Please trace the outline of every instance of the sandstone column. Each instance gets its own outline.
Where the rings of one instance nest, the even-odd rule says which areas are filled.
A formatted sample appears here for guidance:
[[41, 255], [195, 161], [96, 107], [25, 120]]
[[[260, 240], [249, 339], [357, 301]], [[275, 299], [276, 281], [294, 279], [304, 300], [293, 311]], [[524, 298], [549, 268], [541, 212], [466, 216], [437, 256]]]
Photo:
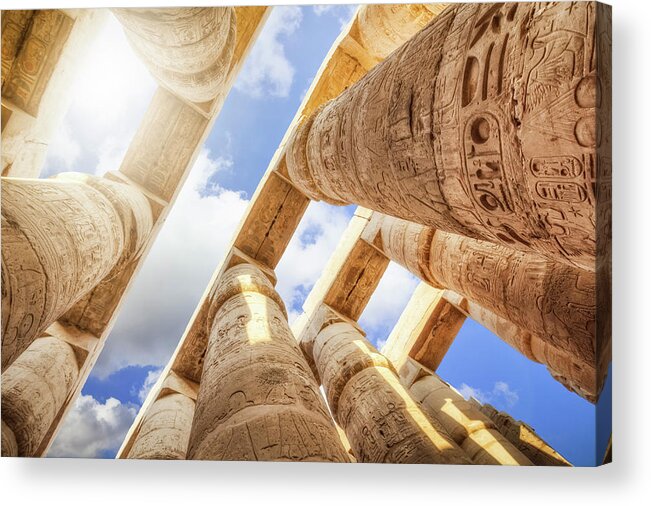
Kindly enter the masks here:
[[131, 186], [88, 175], [68, 173], [49, 180], [2, 178], [2, 365], [3, 370], [17, 358], [29, 345], [78, 300], [95, 287], [102, 280], [138, 256], [152, 225], [152, 216], [149, 202], [138, 190]]
[[71, 345], [55, 337], [42, 337], [34, 341], [2, 375], [2, 456], [37, 456], [37, 451], [42, 441], [74, 385], [79, 372], [79, 368], [75, 352]]
[[358, 462], [463, 464], [470, 463], [459, 447], [454, 443], [440, 426], [427, 417], [401, 384], [396, 373], [388, 360], [379, 353], [351, 324], [342, 322], [328, 325], [318, 333], [313, 344], [313, 356], [334, 418], [345, 432]]
[[175, 94], [191, 102], [205, 102], [213, 99], [220, 93], [231, 63], [235, 47], [236, 31], [236, 17], [233, 7], [205, 8], [117, 8], [112, 10], [124, 28], [131, 45], [157, 80]]
[[315, 461], [349, 462], [347, 456], [309, 366], [288, 326], [284, 304], [269, 280], [259, 268], [249, 264], [240, 264], [225, 271], [212, 296], [211, 309], [208, 319], [209, 337], [188, 450], [188, 459], [231, 460]]
[[180, 393], [174, 392], [157, 399], [148, 409], [133, 445], [126, 458], [135, 459], [185, 460], [195, 406], [195, 402], [190, 398]]
[[421, 403], [424, 411], [430, 416], [438, 421], [445, 428], [452, 438], [466, 453], [472, 460], [474, 464], [489, 465], [533, 465], [531, 461], [512, 444], [496, 429], [495, 424], [478, 409], [467, 401], [458, 393], [434, 375], [429, 374], [414, 382], [409, 388], [410, 393]]
[[[291, 180], [311, 198], [342, 204], [356, 204], [445, 231], [542, 254], [557, 261], [595, 271], [595, 187], [608, 184], [610, 136], [609, 73], [606, 57], [610, 50], [608, 18], [601, 15], [598, 27], [596, 3], [538, 4], [534, 3], [462, 4], [448, 7], [440, 16], [356, 83], [307, 119], [288, 144], [287, 166]], [[605, 41], [596, 48], [595, 40]]]
[[557, 452], [538, 435], [535, 430], [522, 421], [517, 421], [508, 414], [497, 410], [492, 406], [488, 404], [480, 405], [476, 400], [471, 399], [471, 403], [494, 422], [498, 430], [536, 465], [543, 466], [570, 466], [569, 462], [561, 455]]
[[[586, 364], [593, 369], [596, 362], [596, 337], [594, 324], [596, 315], [595, 282], [594, 274], [581, 269], [554, 262], [534, 253], [526, 253], [490, 243], [431, 229], [393, 217], [383, 217], [380, 226], [382, 249], [386, 255], [425, 281], [438, 288], [448, 288], [510, 323], [527, 330], [552, 348], [546, 350], [539, 349], [536, 358], [554, 369], [562, 359], [550, 349], [570, 357], [575, 364]], [[573, 371], [574, 366], [565, 365], [562, 370], [571, 375], [571, 381], [584, 382], [579, 377], [581, 370]], [[486, 314], [479, 321], [499, 330], [499, 321], [491, 322], [491, 316]], [[517, 344], [518, 349], [523, 348], [522, 344]]]
[[479, 323], [529, 359], [545, 365], [552, 376], [569, 390], [574, 392], [592, 403], [597, 401], [605, 379], [605, 375], [597, 374], [596, 364], [578, 361], [568, 352], [552, 345], [539, 336], [517, 326], [475, 303], [456, 294], [446, 290], [443, 297], [473, 320]]

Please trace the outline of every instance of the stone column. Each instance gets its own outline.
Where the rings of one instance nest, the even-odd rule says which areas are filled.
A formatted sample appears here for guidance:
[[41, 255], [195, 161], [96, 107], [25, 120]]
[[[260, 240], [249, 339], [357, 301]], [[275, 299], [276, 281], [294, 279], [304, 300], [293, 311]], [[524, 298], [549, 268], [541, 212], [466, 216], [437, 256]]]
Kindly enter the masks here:
[[564, 457], [557, 452], [538, 435], [535, 430], [522, 421], [517, 421], [508, 414], [497, 410], [492, 406], [488, 404], [481, 405], [476, 400], [470, 399], [471, 403], [494, 422], [497, 429], [536, 465], [543, 466], [567, 466], [571, 465]]
[[351, 324], [342, 322], [328, 325], [318, 333], [313, 344], [313, 356], [334, 418], [345, 432], [358, 462], [389, 463], [413, 463], [463, 464], [470, 463], [459, 447], [454, 443], [440, 426], [427, 417], [401, 384], [393, 367]]
[[139, 254], [152, 227], [152, 216], [149, 202], [138, 190], [131, 186], [88, 175], [68, 173], [49, 180], [2, 178], [2, 370], [6, 368], [49, 326], [103, 279], [120, 269]]
[[157, 399], [148, 409], [133, 445], [126, 458], [135, 459], [149, 459], [182, 460], [186, 458], [187, 449], [195, 406], [193, 399], [182, 394], [174, 392]]
[[208, 320], [209, 337], [189, 444], [188, 459], [231, 460], [313, 461], [348, 462], [348, 458], [310, 368], [288, 326], [284, 304], [271, 283], [261, 270], [250, 264], [241, 264], [226, 270], [213, 292]]
[[496, 429], [495, 424], [476, 407], [467, 401], [457, 392], [434, 375], [429, 374], [416, 381], [409, 387], [409, 391], [415, 399], [419, 401], [427, 414], [438, 421], [443, 426], [453, 439], [466, 453], [472, 460], [474, 464], [487, 465], [533, 465], [531, 461], [512, 444]]
[[359, 37], [362, 46], [368, 51], [369, 55], [379, 60], [383, 60], [388, 56], [398, 47], [407, 41], [430, 22], [434, 16], [443, 10], [443, 6], [429, 6], [421, 4], [377, 4], [375, 5], [365, 5], [361, 7], [358, 15]]
[[539, 336], [517, 326], [476, 303], [464, 298], [457, 294], [446, 290], [443, 297], [469, 317], [496, 335], [512, 347], [531, 360], [545, 365], [552, 376], [569, 390], [594, 403], [598, 400], [598, 395], [602, 388], [606, 376], [597, 374], [596, 364], [578, 361], [568, 352], [552, 345]]
[[[392, 217], [384, 217], [380, 224], [383, 253], [435, 287], [450, 289], [499, 317], [537, 336], [546, 344], [572, 358], [574, 363], [594, 366], [596, 362], [596, 339], [595, 328], [596, 306], [594, 273], [551, 261], [539, 255], [522, 252], [498, 245], [432, 229]], [[536, 358], [552, 367], [556, 367], [556, 359], [539, 349]], [[479, 320], [499, 330], [498, 322], [491, 323], [489, 316]], [[566, 366], [563, 371], [572, 371]], [[524, 354], [531, 357], [533, 352]]]
[[[460, 4], [449, 7], [431, 23], [351, 87], [312, 115], [289, 141], [287, 163], [290, 179], [310, 197], [340, 204], [352, 203], [432, 227], [526, 251], [537, 251], [560, 262], [595, 271], [595, 190], [598, 178], [609, 171], [610, 105], [600, 98], [610, 91], [610, 74], [605, 56], [610, 50], [609, 26], [597, 26], [597, 4], [579, 3], [564, 4], [509, 3], [503, 4]], [[597, 48], [595, 40], [604, 40]]]
[[54, 337], [42, 337], [34, 341], [2, 375], [2, 456], [37, 456], [37, 451], [43, 439], [71, 391], [80, 372], [75, 352], [71, 345]]
[[123, 26], [131, 45], [157, 80], [175, 94], [191, 102], [204, 102], [214, 99], [221, 91], [234, 53], [236, 37], [236, 17], [233, 7], [205, 8], [117, 8], [112, 10]]

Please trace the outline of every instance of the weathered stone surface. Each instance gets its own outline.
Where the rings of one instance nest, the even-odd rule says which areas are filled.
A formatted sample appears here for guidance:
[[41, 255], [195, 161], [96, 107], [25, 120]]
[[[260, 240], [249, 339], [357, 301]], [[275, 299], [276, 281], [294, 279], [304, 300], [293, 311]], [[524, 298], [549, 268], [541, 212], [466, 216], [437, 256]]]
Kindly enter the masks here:
[[569, 352], [554, 346], [540, 337], [514, 324], [473, 302], [460, 296], [454, 292], [446, 291], [444, 296], [448, 301], [473, 320], [479, 323], [529, 359], [546, 365], [551, 375], [567, 388], [589, 401], [595, 403], [606, 379], [604, 374], [597, 374], [596, 364], [579, 361]]
[[211, 329], [190, 438], [188, 459], [233, 460], [316, 461], [348, 462], [348, 458], [310, 370], [288, 326], [283, 303], [270, 282], [258, 268], [248, 264], [241, 264], [226, 270], [212, 295], [213, 318], [209, 324]]
[[500, 432], [536, 465], [545, 466], [570, 466], [569, 462], [545, 442], [532, 428], [522, 421], [517, 421], [505, 412], [498, 411], [492, 406], [488, 404], [481, 405], [473, 399], [475, 406], [479, 407], [483, 413], [493, 421]]
[[92, 176], [67, 173], [50, 180], [38, 180], [2, 178], [2, 364], [3, 370], [17, 358], [52, 323], [104, 278], [138, 255], [152, 226], [151, 210], [147, 199], [134, 188]]
[[492, 465], [532, 465], [531, 461], [506, 439], [495, 427], [494, 423], [475, 406], [470, 403], [448, 385], [434, 375], [428, 375], [419, 379], [408, 388], [410, 392], [422, 405], [426, 413], [440, 422], [456, 443], [462, 448], [475, 464]]
[[196, 8], [144, 8], [132, 9], [117, 8], [112, 11], [123, 25], [131, 45], [157, 80], [177, 95], [191, 102], [206, 102], [215, 98], [220, 92], [228, 74], [236, 43], [236, 17], [232, 7]]
[[191, 398], [179, 393], [172, 393], [156, 400], [149, 408], [140, 428], [136, 439], [127, 457], [131, 459], [150, 459], [185, 460], [195, 406], [195, 402]]
[[[434, 287], [447, 288], [461, 295], [488, 312], [476, 311], [478, 320], [526, 355], [549, 366], [555, 376], [568, 379], [562, 382], [567, 385], [575, 384], [578, 391], [591, 399], [603, 384], [604, 376], [590, 380], [590, 371], [594, 371], [598, 346], [595, 330], [596, 308], [595, 281], [594, 273], [552, 261], [540, 255], [522, 252], [498, 245], [432, 229], [392, 217], [384, 217], [380, 225], [381, 245], [385, 254]], [[530, 348], [531, 337], [522, 335], [516, 328], [525, 329], [536, 337], [536, 356]], [[581, 364], [586, 364], [587, 369], [581, 370]]]
[[[595, 3], [544, 4], [501, 4], [461, 4], [452, 6], [354, 85], [314, 114], [308, 134], [301, 132], [290, 142], [304, 142], [306, 155], [305, 160], [288, 158], [288, 173], [296, 185], [323, 200], [357, 204], [432, 227], [526, 251], [536, 251], [564, 263], [595, 271], [595, 183], [610, 159], [594, 151], [610, 146], [609, 105], [601, 102], [601, 91], [610, 87], [610, 73], [595, 55], [609, 52], [608, 38], [595, 39]], [[601, 46], [595, 48], [595, 40], [605, 40]]]
[[425, 415], [401, 384], [390, 362], [383, 356], [349, 323], [335, 323], [322, 329], [316, 338], [313, 350], [315, 362], [328, 400], [328, 404], [338, 424], [344, 429], [356, 459], [360, 462], [391, 463], [432, 463], [463, 464], [469, 462], [463, 453], [444, 431]]
[[[35, 340], [15, 362], [2, 373], [2, 411], [3, 433], [5, 424], [9, 428], [15, 439], [17, 451], [7, 449], [7, 454], [26, 456], [35, 456], [38, 448], [70, 392], [79, 373], [79, 368], [74, 350], [69, 344], [54, 337], [44, 337]], [[3, 435], [3, 455], [5, 455], [5, 444]]]

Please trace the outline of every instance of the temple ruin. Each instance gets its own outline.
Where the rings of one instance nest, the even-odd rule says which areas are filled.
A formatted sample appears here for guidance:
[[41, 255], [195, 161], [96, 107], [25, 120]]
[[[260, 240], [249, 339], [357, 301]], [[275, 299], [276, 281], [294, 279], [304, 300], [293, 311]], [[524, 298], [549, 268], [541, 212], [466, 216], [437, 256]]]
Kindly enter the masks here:
[[[362, 5], [334, 42], [258, 186], [177, 347], [126, 436], [116, 458], [415, 463], [570, 466], [528, 423], [461, 395], [436, 372], [467, 317], [476, 321], [530, 360], [544, 365], [554, 379], [591, 404], [598, 401], [611, 362], [610, 281], [611, 118], [610, 7], [591, 2], [563, 3], [428, 4]], [[44, 457], [109, 337], [124, 297], [162, 226], [271, 8], [265, 7], [2, 11], [2, 456]], [[119, 168], [101, 177], [69, 172], [39, 179], [49, 142], [70, 101], [69, 84], [86, 42], [106, 15], [118, 18], [134, 51], [159, 86]], [[358, 206], [326, 267], [304, 302], [301, 314], [290, 327], [284, 302], [276, 291], [276, 268], [311, 201]], [[398, 263], [421, 281], [381, 350], [372, 345], [358, 321], [390, 262]]]

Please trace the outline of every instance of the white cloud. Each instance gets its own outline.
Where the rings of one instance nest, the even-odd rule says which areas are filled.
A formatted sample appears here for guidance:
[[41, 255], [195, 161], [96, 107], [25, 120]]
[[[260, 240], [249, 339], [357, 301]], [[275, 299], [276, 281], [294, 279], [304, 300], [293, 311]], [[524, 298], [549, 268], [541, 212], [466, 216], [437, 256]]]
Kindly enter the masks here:
[[90, 395], [82, 395], [76, 401], [72, 409], [68, 414], [64, 423], [48, 454], [48, 457], [68, 457], [95, 458], [108, 451], [117, 451], [137, 413], [136, 405], [124, 404], [114, 398], [109, 398], [102, 404]]
[[319, 277], [324, 267], [338, 243], [350, 219], [349, 212], [346, 208], [336, 207], [320, 202], [311, 202], [307, 210], [276, 269], [278, 283], [276, 288], [286, 304], [288, 310], [290, 323], [300, 314], [299, 308], [312, 286]]
[[66, 120], [57, 130], [49, 143], [45, 165], [58, 166], [62, 170], [70, 170], [81, 154], [81, 147], [79, 143], [72, 134], [70, 126]]
[[154, 385], [158, 379], [161, 373], [163, 368], [162, 367], [149, 371], [144, 381], [142, 386], [138, 392], [138, 398], [142, 404], [145, 400], [151, 389]]
[[235, 84], [235, 89], [254, 97], [272, 96], [279, 97], [288, 97], [294, 79], [295, 69], [286, 56], [282, 38], [292, 35], [300, 26], [302, 19], [302, 10], [297, 6], [274, 7], [252, 50], [245, 63]]
[[241, 193], [224, 189], [209, 181], [213, 175], [232, 166], [232, 159], [223, 157], [212, 158], [209, 150], [203, 147], [178, 198], [128, 294], [115, 326], [93, 371], [94, 375], [104, 378], [112, 372], [128, 365], [161, 366], [168, 361], [184, 330], [214, 270], [223, 256], [248, 202]]
[[400, 316], [419, 282], [417, 278], [397, 264], [391, 262], [384, 274], [377, 288], [360, 318], [359, 323], [367, 333], [370, 340], [379, 344], [381, 340], [385, 340]]
[[519, 400], [519, 396], [517, 392], [511, 389], [507, 382], [501, 381], [495, 381], [492, 391], [484, 391], [478, 388], [472, 387], [463, 382], [457, 391], [466, 399], [473, 397], [482, 403], [492, 403], [497, 405], [497, 407], [505, 407], [509, 408], [514, 406]]
[[317, 5], [313, 6], [313, 11], [317, 16], [330, 15], [337, 17], [342, 29], [348, 23], [357, 9], [357, 5], [342, 5], [333, 4], [329, 5]]
[[131, 48], [119, 22], [111, 15], [93, 39], [84, 59], [79, 64], [79, 71], [72, 84], [72, 99], [63, 124], [50, 142], [43, 172], [44, 177], [66, 170], [72, 170], [101, 174], [109, 170], [117, 170], [157, 87], [156, 82]]

